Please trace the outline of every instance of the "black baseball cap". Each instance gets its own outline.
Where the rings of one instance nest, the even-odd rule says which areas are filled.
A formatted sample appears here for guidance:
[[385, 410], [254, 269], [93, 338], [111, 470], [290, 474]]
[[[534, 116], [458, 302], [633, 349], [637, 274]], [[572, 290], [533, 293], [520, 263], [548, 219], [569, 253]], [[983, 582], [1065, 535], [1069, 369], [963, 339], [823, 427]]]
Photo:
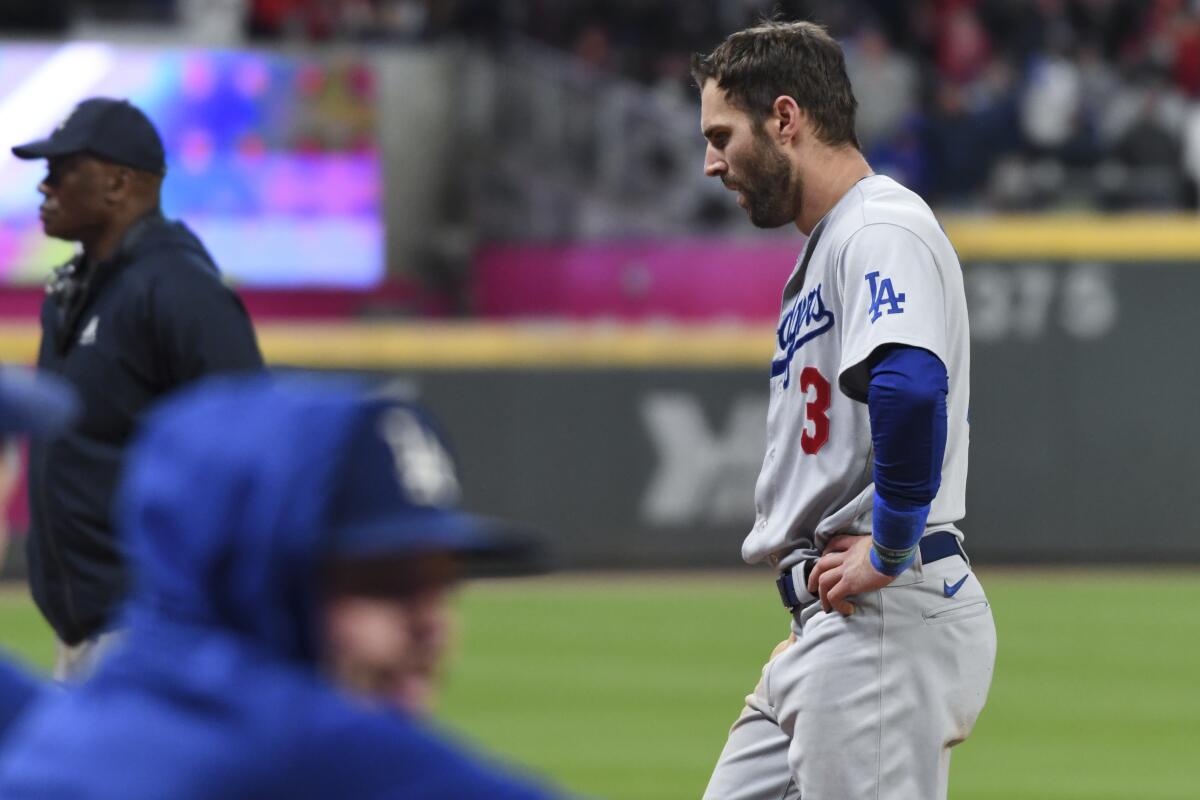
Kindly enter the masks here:
[[165, 151], [159, 134], [146, 114], [126, 100], [98, 97], [81, 101], [66, 119], [47, 138], [13, 147], [12, 152], [20, 159], [45, 159], [83, 153], [89, 153], [104, 160], [160, 175], [166, 172]]
[[63, 428], [74, 419], [78, 411], [78, 400], [70, 386], [53, 375], [12, 366], [0, 366], [0, 436], [19, 434], [29, 434], [35, 436], [50, 436]]

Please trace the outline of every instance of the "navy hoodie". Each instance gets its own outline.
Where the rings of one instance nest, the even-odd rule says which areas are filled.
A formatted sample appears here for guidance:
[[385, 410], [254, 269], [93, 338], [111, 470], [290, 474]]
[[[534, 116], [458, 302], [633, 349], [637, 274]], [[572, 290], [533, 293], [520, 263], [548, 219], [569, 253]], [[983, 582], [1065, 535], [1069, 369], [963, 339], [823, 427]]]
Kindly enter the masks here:
[[11, 731], [0, 762], [0, 796], [8, 800], [188, 800], [192, 798], [371, 798], [533, 800], [550, 795], [460, 751], [418, 720], [393, 710], [376, 709], [338, 690], [318, 670], [320, 644], [316, 620], [318, 560], [339, 453], [351, 429], [362, 422], [369, 406], [350, 388], [297, 388], [294, 380], [277, 384], [263, 377], [215, 379], [168, 402], [151, 417], [133, 450], [118, 501], [118, 528], [127, 539], [135, 575], [134, 595], [124, 611], [129, 633], [90, 681], [75, 689], [42, 697]]
[[208, 374], [260, 369], [263, 363], [250, 320], [237, 295], [225, 285], [210, 255], [187, 227], [153, 211], [130, 227], [113, 257], [84, 271], [82, 255], [55, 272], [42, 308], [38, 368], [63, 376], [79, 394], [82, 414], [59, 435], [31, 441], [28, 483], [31, 529], [27, 541], [30, 586], [35, 601], [62, 641], [73, 645], [107, 628], [127, 589], [127, 572], [121, 546], [110, 525], [115, 487], [129, 441], [146, 410], [177, 388]]

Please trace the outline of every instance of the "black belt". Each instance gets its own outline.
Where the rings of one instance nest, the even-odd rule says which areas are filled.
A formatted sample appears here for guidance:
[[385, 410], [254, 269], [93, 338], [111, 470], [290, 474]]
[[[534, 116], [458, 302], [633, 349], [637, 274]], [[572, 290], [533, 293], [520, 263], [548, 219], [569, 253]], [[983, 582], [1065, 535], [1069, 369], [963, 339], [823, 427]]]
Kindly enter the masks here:
[[[948, 557], [957, 555], [967, 560], [965, 552], [958, 537], [947, 531], [939, 531], [924, 536], [919, 542], [918, 547], [920, 551], [922, 564], [927, 565]], [[778, 576], [776, 583], [783, 604], [790, 612], [807, 603], [796, 593], [792, 569], [788, 569]], [[804, 563], [803, 575], [806, 583], [812, 568], [817, 559], [813, 558]], [[805, 585], [803, 594], [810, 596]]]

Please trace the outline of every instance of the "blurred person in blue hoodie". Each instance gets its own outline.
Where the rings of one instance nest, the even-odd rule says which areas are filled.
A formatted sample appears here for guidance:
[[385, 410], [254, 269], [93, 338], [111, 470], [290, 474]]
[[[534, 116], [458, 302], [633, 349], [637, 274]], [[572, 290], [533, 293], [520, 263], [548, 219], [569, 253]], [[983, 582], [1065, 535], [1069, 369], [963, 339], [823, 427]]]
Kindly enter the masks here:
[[[0, 563], [8, 542], [7, 509], [20, 472], [20, 457], [17, 437], [27, 435], [44, 438], [52, 435], [67, 425], [78, 413], [78, 400], [73, 390], [64, 382], [50, 375], [7, 366], [0, 366]], [[0, 745], [4, 742], [8, 731], [26, 708], [34, 701], [43, 689], [39, 681], [14, 664], [6, 655], [0, 655]]]
[[424, 717], [450, 624], [446, 595], [466, 565], [520, 556], [520, 543], [499, 527], [456, 510], [459, 484], [440, 433], [419, 407], [369, 396], [351, 384], [260, 377], [215, 379], [170, 400], [152, 414], [134, 447], [119, 495], [117, 524], [128, 545], [135, 571], [135, 590], [123, 613], [129, 633], [85, 684], [41, 699], [17, 723], [0, 758], [0, 798], [184, 800], [191, 798], [371, 798], [532, 800], [552, 795], [466, 753], [437, 733]]

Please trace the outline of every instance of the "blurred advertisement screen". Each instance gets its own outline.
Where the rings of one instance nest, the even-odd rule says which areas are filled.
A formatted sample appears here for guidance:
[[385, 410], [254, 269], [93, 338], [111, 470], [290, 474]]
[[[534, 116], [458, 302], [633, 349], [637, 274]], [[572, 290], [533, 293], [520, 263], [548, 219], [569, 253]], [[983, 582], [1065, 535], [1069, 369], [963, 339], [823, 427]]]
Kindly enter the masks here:
[[93, 96], [125, 97], [148, 113], [159, 129], [167, 151], [168, 173], [163, 188], [163, 211], [194, 229], [231, 281], [244, 286], [370, 288], [382, 281], [384, 270], [381, 160], [375, 136], [375, 75], [369, 62], [361, 59], [74, 42], [53, 45], [0, 43], [0, 277], [0, 285], [41, 284], [52, 267], [70, 258], [74, 245], [44, 237], [39, 223], [37, 186], [45, 171], [44, 162], [24, 162], [11, 155], [11, 146], [47, 136], [80, 100]]

